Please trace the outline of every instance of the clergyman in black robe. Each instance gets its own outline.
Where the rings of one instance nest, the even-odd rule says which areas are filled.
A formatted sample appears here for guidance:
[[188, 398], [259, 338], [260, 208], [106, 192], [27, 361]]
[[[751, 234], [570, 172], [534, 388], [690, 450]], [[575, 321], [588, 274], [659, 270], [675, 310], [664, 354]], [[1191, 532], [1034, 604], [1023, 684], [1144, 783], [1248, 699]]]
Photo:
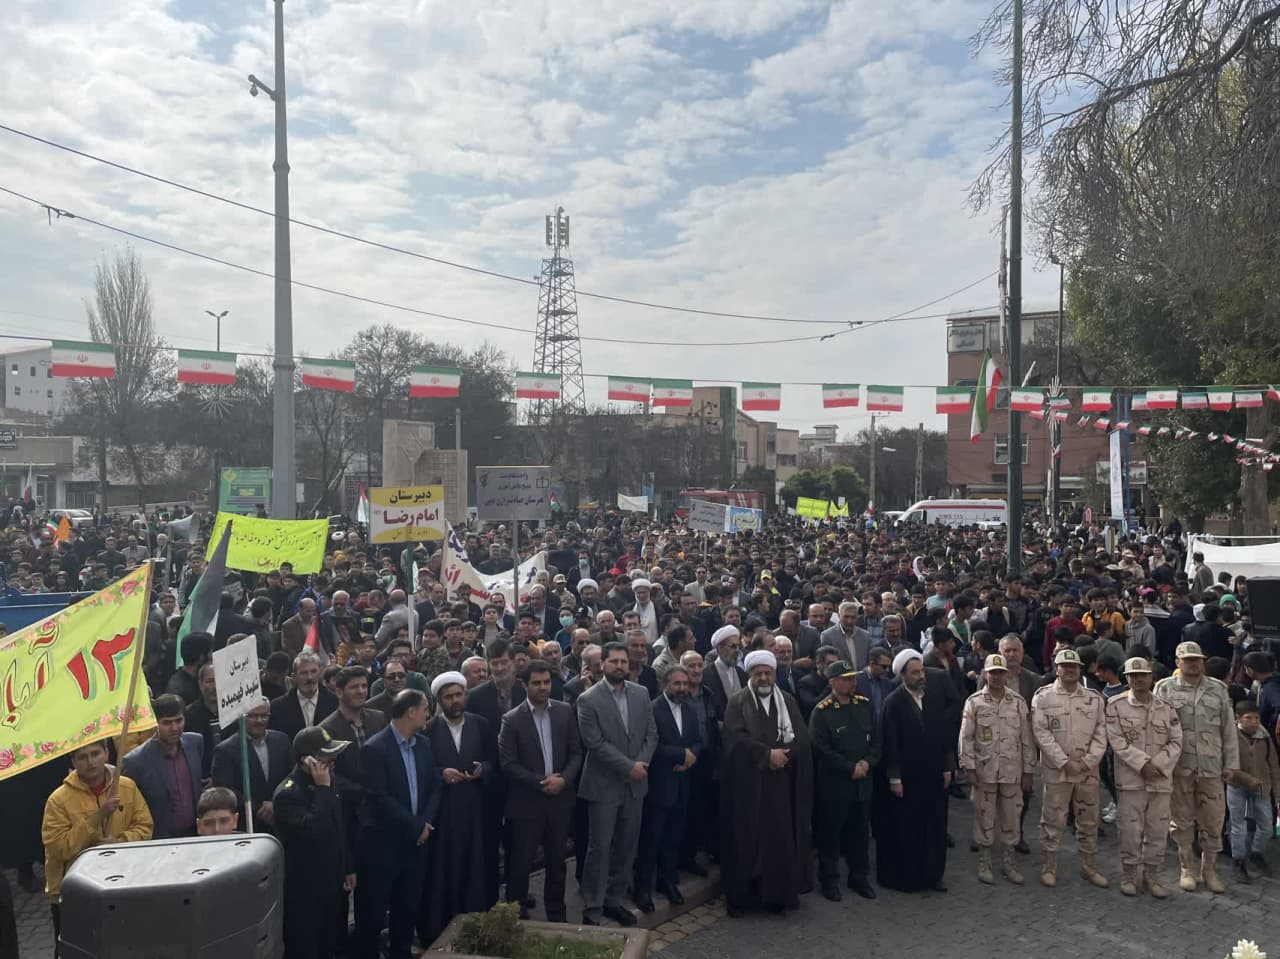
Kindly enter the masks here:
[[428, 863], [418, 927], [419, 938], [429, 946], [455, 916], [461, 913], [485, 911], [494, 904], [487, 882], [485, 830], [497, 828], [499, 824], [486, 821], [485, 787], [497, 767], [487, 719], [465, 711], [465, 683], [441, 681], [462, 678], [456, 673], [443, 673], [433, 683], [433, 695], [437, 702], [437, 713], [423, 733], [429, 741], [444, 782], [439, 813], [428, 844]]
[[928, 675], [917, 652], [903, 663], [898, 673], [903, 683], [886, 697], [882, 717], [882, 758], [878, 773], [876, 849], [877, 882], [882, 886], [904, 892], [934, 889], [945, 892], [943, 878], [947, 848], [948, 795], [957, 744], [951, 716], [953, 692], [946, 688], [946, 675]]
[[[746, 908], [761, 906], [775, 911], [798, 906], [798, 896], [812, 889], [812, 843], [813, 773], [811, 739], [795, 698], [776, 687], [772, 654], [760, 649], [748, 657], [748, 686], [729, 696], [721, 729], [721, 781], [719, 819], [721, 831], [721, 880], [730, 916], [740, 916]], [[780, 722], [778, 710], [786, 711]]]

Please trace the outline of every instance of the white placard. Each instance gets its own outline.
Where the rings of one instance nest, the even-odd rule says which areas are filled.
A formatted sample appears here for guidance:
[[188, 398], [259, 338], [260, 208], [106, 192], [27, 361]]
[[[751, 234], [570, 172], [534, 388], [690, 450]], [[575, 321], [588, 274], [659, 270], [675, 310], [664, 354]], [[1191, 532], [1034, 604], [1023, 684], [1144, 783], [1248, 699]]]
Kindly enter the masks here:
[[546, 466], [516, 467], [487, 466], [476, 468], [476, 506], [478, 519], [485, 521], [524, 520], [547, 520], [551, 518], [552, 492], [550, 468]]
[[618, 493], [617, 498], [617, 508], [624, 511], [634, 512], [647, 513], [649, 509], [649, 499], [647, 495], [631, 496]]
[[256, 637], [248, 637], [212, 653], [217, 699], [219, 725], [225, 728], [263, 702], [261, 687]]
[[726, 505], [700, 500], [692, 500], [689, 507], [688, 524], [691, 530], [713, 533], [724, 532], [726, 527]]

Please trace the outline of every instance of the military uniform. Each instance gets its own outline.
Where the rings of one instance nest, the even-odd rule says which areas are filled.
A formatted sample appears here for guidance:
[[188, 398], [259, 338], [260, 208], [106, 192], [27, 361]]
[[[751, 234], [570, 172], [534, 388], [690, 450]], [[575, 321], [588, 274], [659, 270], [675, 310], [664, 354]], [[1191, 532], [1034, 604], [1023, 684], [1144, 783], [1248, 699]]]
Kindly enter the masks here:
[[[1106, 727], [1108, 739], [1115, 756], [1115, 780], [1117, 792], [1121, 863], [1125, 873], [1122, 891], [1132, 895], [1141, 889], [1144, 877], [1153, 895], [1163, 899], [1159, 874], [1168, 837], [1173, 776], [1181, 752], [1183, 735], [1178, 713], [1170, 703], [1153, 694], [1146, 703], [1139, 702], [1130, 691], [1113, 698], [1106, 705]], [[1150, 762], [1162, 775], [1148, 783], [1141, 771]]]
[[[1104, 699], [1099, 693], [1081, 684], [1069, 693], [1057, 679], [1052, 685], [1043, 687], [1035, 694], [1032, 705], [1032, 728], [1040, 751], [1044, 777], [1041, 823], [1041, 840], [1045, 856], [1041, 879], [1045, 885], [1056, 885], [1056, 856], [1069, 807], [1073, 802], [1081, 875], [1102, 888], [1108, 882], [1096, 869], [1097, 840], [1099, 816], [1099, 766], [1106, 749]], [[1083, 773], [1068, 773], [1065, 768], [1071, 752], [1081, 751], [1086, 769]], [[1058, 653], [1055, 663], [1079, 663], [1078, 658], [1071, 649]]]
[[[994, 841], [994, 830], [998, 820], [1004, 848], [1004, 875], [1019, 884], [1021, 877], [1013, 861], [1013, 850], [1019, 838], [1019, 817], [1023, 806], [1022, 777], [1033, 773], [1037, 759], [1037, 750], [1030, 723], [1030, 710], [1025, 700], [1014, 690], [1006, 689], [998, 699], [987, 686], [965, 700], [959, 738], [959, 766], [968, 772], [974, 809], [974, 839], [980, 850], [979, 878], [990, 883], [990, 849]], [[1004, 662], [997, 654], [987, 659]]]
[[[819, 859], [819, 879], [825, 889], [837, 883], [839, 858], [843, 855], [849, 870], [849, 887], [867, 896], [870, 888], [867, 878], [872, 775], [871, 771], [879, 761], [881, 750], [880, 732], [871, 699], [854, 694], [850, 703], [842, 704], [831, 693], [816, 705], [810, 717], [810, 727], [815, 759], [816, 785], [816, 843]], [[860, 760], [868, 764], [868, 774], [856, 780], [851, 776]]]
[[[1216, 858], [1222, 847], [1222, 829], [1225, 813], [1224, 771], [1239, 769], [1239, 747], [1232, 704], [1226, 684], [1204, 675], [1195, 684], [1187, 682], [1180, 676], [1173, 676], [1156, 683], [1155, 694], [1169, 702], [1176, 711], [1182, 728], [1182, 750], [1173, 778], [1170, 813], [1173, 836], [1178, 846], [1182, 875], [1179, 884], [1185, 889], [1195, 889], [1193, 842], [1198, 838], [1202, 859], [1202, 876], [1211, 889], [1218, 892], [1223, 888], [1216, 872]], [[1196, 643], [1183, 643], [1178, 646], [1178, 658], [1201, 654]], [[1194, 654], [1186, 647], [1194, 647]]]

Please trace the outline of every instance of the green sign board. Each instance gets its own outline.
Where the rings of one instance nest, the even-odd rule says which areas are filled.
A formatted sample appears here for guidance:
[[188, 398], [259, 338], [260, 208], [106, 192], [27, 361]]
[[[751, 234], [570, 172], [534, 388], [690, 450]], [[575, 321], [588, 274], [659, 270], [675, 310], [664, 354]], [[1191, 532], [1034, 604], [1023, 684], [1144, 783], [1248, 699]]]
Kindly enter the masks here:
[[259, 505], [269, 512], [271, 495], [272, 472], [270, 468], [255, 468], [233, 467], [223, 469], [220, 474], [218, 510], [245, 515], [257, 515]]

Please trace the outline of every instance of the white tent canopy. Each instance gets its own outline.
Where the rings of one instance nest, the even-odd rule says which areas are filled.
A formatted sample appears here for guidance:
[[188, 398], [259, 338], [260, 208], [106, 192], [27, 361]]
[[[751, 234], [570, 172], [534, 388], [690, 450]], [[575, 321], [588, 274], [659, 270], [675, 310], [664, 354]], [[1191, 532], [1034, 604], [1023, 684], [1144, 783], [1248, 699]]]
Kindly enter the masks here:
[[1229, 573], [1232, 577], [1243, 576], [1250, 578], [1261, 576], [1280, 576], [1280, 542], [1272, 542], [1243, 546], [1226, 546], [1205, 540], [1193, 534], [1189, 538], [1186, 565], [1188, 576], [1194, 576], [1192, 556], [1195, 552], [1202, 552], [1206, 564], [1213, 572], [1216, 579], [1223, 572]]

